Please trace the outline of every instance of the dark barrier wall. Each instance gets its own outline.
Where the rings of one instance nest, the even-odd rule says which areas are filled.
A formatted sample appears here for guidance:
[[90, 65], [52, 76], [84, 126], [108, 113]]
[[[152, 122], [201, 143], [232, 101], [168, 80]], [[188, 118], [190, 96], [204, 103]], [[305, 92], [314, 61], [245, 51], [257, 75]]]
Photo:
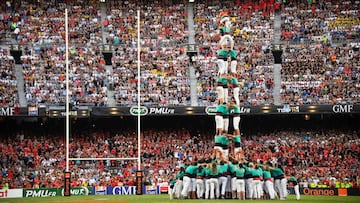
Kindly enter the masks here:
[[[70, 112], [70, 116], [81, 117], [106, 117], [129, 116], [136, 116], [139, 114], [142, 116], [202, 116], [206, 115], [211, 116], [215, 115], [216, 111], [216, 106], [202, 106], [198, 107], [182, 106], [155, 107], [141, 106], [138, 108], [137, 106], [127, 107], [104, 107], [82, 106], [75, 106], [71, 105]], [[240, 114], [243, 115], [298, 115], [296, 114], [305, 115], [336, 114], [336, 115], [347, 114], [360, 114], [360, 104], [338, 104], [334, 105], [313, 105], [291, 106], [286, 105], [282, 106], [240, 106]], [[65, 106], [61, 105], [56, 106], [38, 107], [0, 107], [0, 117], [17, 116], [37, 116], [60, 117], [65, 117]]]

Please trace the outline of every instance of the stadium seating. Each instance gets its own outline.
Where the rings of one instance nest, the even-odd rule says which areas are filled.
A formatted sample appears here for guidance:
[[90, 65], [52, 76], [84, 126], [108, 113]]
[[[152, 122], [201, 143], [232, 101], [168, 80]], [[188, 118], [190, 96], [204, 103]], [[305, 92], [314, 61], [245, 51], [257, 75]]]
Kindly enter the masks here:
[[299, 105], [306, 104], [359, 103], [358, 89], [359, 91], [357, 75], [359, 66], [359, 53], [355, 42], [359, 37], [359, 24], [356, 10], [354, 9], [359, 2], [346, 1], [342, 4], [332, 1], [323, 1], [318, 3], [305, 5], [305, 2], [290, 1], [282, 11], [282, 17], [284, 21], [282, 28], [282, 39], [288, 42], [286, 52], [283, 57], [283, 66], [282, 73], [283, 79], [281, 92], [282, 98], [286, 103]]
[[[165, 2], [107, 1], [105, 10], [99, 1], [93, 1], [89, 8], [85, 2], [71, 2], [51, 1], [40, 5], [26, 1], [19, 3], [10, 1], [11, 7], [2, 6], [0, 22], [11, 25], [4, 30], [5, 35], [13, 36], [27, 51], [23, 58], [26, 97], [29, 104], [38, 103], [64, 103], [64, 39], [65, 35], [63, 15], [62, 11], [66, 6], [69, 10], [70, 60], [72, 103], [90, 103], [101, 106], [107, 105], [109, 100], [107, 92], [114, 90], [114, 98], [118, 106], [130, 106], [136, 103], [137, 98], [135, 93], [137, 65], [136, 28], [136, 11], [139, 5], [142, 9], [142, 48], [141, 52], [142, 70], [141, 86], [143, 90], [141, 94], [144, 105], [190, 105], [189, 59], [184, 52], [184, 46], [188, 41], [187, 12], [184, 8], [188, 1]], [[333, 1], [320, 2], [307, 5], [298, 1], [288, 1], [281, 6], [282, 23], [282, 39], [288, 43], [283, 59], [282, 83], [281, 98], [284, 103], [300, 104], [325, 104], [338, 102], [359, 103], [357, 73], [359, 57], [358, 45], [351, 43], [359, 39], [359, 24], [350, 0], [343, 4]], [[272, 20], [276, 2], [270, 0], [256, 2], [224, 1], [220, 6], [210, 1], [194, 4], [194, 29], [196, 41], [200, 46], [199, 54], [196, 59], [197, 93], [199, 105], [214, 105], [216, 94], [214, 88], [217, 68], [214, 62], [215, 53], [218, 48], [218, 31], [217, 16], [220, 11], [228, 11], [232, 17], [238, 60], [239, 79], [242, 89], [240, 99], [247, 105], [273, 104], [273, 87], [272, 68], [273, 58], [270, 51], [270, 46], [273, 35]], [[309, 50], [317, 51], [317, 61], [311, 64], [309, 80], [316, 84], [314, 88], [302, 88], [296, 83], [305, 83], [296, 76], [305, 71], [301, 59], [313, 53]], [[113, 49], [112, 72], [105, 67], [101, 52], [105, 47]], [[343, 81], [341, 85], [347, 91], [340, 94], [332, 88], [339, 77], [344, 78], [357, 78], [353, 80]], [[320, 93], [314, 89], [323, 86], [329, 85], [330, 90]], [[337, 56], [335, 64], [331, 62], [328, 54]], [[305, 46], [308, 51], [295, 51]], [[35, 64], [41, 68], [34, 68], [29, 64]], [[325, 85], [323, 73], [327, 73]], [[15, 34], [16, 27], [22, 30]], [[295, 9], [298, 15], [292, 15]], [[343, 69], [347, 72], [344, 76]]]
[[[356, 150], [359, 146], [358, 137], [359, 132], [353, 131], [325, 130], [321, 131], [285, 130], [263, 134], [252, 134], [242, 138], [242, 143], [245, 157], [252, 162], [275, 160], [282, 165], [287, 175], [296, 172], [304, 181], [308, 181], [312, 178], [327, 179], [334, 178], [340, 180], [347, 178], [352, 179], [359, 165]], [[15, 133], [12, 137], [2, 135], [4, 141], [0, 145], [2, 173], [0, 177], [0, 182], [9, 181], [11, 188], [44, 187], [62, 185], [62, 175], [65, 165], [64, 157], [65, 149], [63, 139], [59, 133], [52, 132], [46, 137], [26, 131]], [[172, 178], [183, 160], [190, 157], [194, 159], [207, 158], [212, 156], [213, 142], [213, 133], [206, 133], [193, 138], [186, 129], [170, 130], [163, 130], [151, 129], [143, 132], [142, 151], [142, 162], [146, 175], [154, 183]], [[70, 157], [86, 158], [90, 157], [99, 158], [105, 157], [109, 158], [116, 157], [137, 157], [137, 136], [132, 130], [110, 131], [96, 130], [96, 128], [74, 134], [69, 145], [70, 151]], [[135, 161], [73, 161], [70, 165], [74, 185], [84, 184], [95, 185], [111, 185], [131, 180], [137, 169]]]
[[17, 82], [15, 74], [14, 65], [14, 59], [13, 57], [8, 55], [8, 50], [1, 48], [0, 49], [0, 98], [1, 104], [0, 102], [0, 107], [9, 106], [15, 106], [18, 102]]
[[[130, 0], [126, 1], [106, 0], [106, 13], [102, 13], [102, 4], [98, 1], [47, 1], [42, 4], [31, 1], [7, 1], [11, 4], [0, 4], [0, 38], [11, 37], [23, 48], [22, 65], [25, 95], [28, 105], [47, 104], [61, 104], [65, 102], [65, 34], [63, 12], [65, 6], [69, 11], [70, 54], [69, 59], [71, 101], [76, 104], [83, 103], [106, 107], [110, 99], [115, 99], [117, 106], [131, 106], [137, 103], [136, 81], [140, 80], [142, 89], [141, 94], [142, 104], [151, 106], [190, 105], [190, 78], [188, 67], [190, 60], [184, 51], [184, 44], [188, 43], [189, 32], [185, 0], [163, 2]], [[285, 44], [282, 65], [281, 98], [284, 103], [294, 105], [313, 104], [360, 103], [359, 50], [359, 22], [355, 6], [359, 6], [358, 1], [327, 1], [306, 5], [302, 1], [288, 0], [280, 9], [283, 22], [281, 36]], [[273, 33], [272, 23], [275, 6], [273, 0], [253, 1], [228, 1], [216, 5], [213, 0], [194, 4], [194, 30], [196, 42], [200, 45], [198, 56], [193, 58], [196, 71], [198, 104], [208, 106], [216, 103], [215, 83], [217, 75], [214, 53], [218, 50], [218, 29], [217, 18], [220, 11], [227, 10], [231, 14], [238, 57], [239, 80], [241, 87], [241, 99], [245, 105], [274, 104], [272, 70], [273, 58], [270, 49]], [[251, 135], [243, 139], [245, 156], [252, 161], [275, 159], [285, 167], [286, 174], [297, 171], [305, 182], [315, 178], [327, 179], [334, 178], [341, 180], [352, 177], [358, 171], [359, 161], [355, 152], [359, 147], [358, 132], [325, 130], [323, 132], [287, 131], [271, 132], [267, 134]], [[0, 183], [10, 182], [10, 188], [57, 187], [63, 185], [62, 174], [65, 167], [64, 154], [64, 143], [61, 135], [51, 132], [46, 137], [28, 132], [15, 135], [1, 135], [5, 138], [0, 144], [1, 169]], [[203, 134], [196, 143], [187, 130], [163, 131], [150, 130], [145, 132], [142, 145], [146, 152], [142, 154], [145, 171], [152, 182], [170, 179], [184, 157], [210, 157], [213, 146], [213, 133]], [[70, 145], [71, 157], [121, 157], [137, 156], [136, 136], [132, 131], [121, 131], [117, 132], [91, 130], [74, 135]], [[98, 185], [129, 184], [137, 165], [130, 161], [106, 161], [102, 162], [84, 161], [74, 161], [71, 165], [74, 186], [83, 185]], [[5, 49], [0, 50], [0, 107], [15, 106], [19, 100], [15, 70], [13, 59]], [[137, 78], [137, 55], [136, 10], [142, 8], [141, 78]], [[106, 66], [102, 54], [105, 44], [112, 53], [111, 67]], [[108, 91], [114, 91], [114, 98], [108, 98]]]

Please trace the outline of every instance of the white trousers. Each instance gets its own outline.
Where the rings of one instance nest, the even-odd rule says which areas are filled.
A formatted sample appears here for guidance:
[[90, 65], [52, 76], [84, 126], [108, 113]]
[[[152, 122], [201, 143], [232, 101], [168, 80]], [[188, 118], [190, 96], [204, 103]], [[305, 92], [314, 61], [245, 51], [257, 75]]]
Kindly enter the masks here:
[[175, 196], [178, 200], [179, 199], [181, 195], [183, 185], [183, 181], [181, 180], [177, 180], [174, 186], [174, 189], [175, 191], [174, 190]]
[[265, 183], [265, 190], [268, 195], [269, 195], [270, 199], [275, 199], [275, 194], [274, 185], [272, 181], [268, 180], [266, 180]]
[[261, 181], [259, 180], [253, 180], [254, 189], [252, 198], [259, 199], [260, 199], [261, 195], [262, 185], [261, 186]]
[[245, 180], [243, 179], [237, 179], [236, 182], [236, 188], [237, 192], [245, 192]]
[[220, 192], [218, 178], [211, 178], [210, 181], [210, 199], [214, 199], [215, 198], [215, 194], [217, 199], [218, 198], [220, 197]]
[[221, 193], [220, 191], [221, 195], [225, 195], [227, 182], [227, 177], [222, 176], [220, 177], [219, 178], [219, 182], [218, 180], [219, 185], [221, 188]]
[[295, 185], [294, 188], [295, 193], [296, 197], [296, 200], [300, 200], [300, 196], [299, 185]]
[[287, 196], [287, 179], [285, 178], [281, 178], [283, 179], [276, 179], [275, 182], [275, 191], [279, 193], [279, 196], [280, 200], [285, 200]]
[[190, 186], [191, 182], [191, 178], [187, 176], [184, 176], [183, 179], [183, 186], [181, 194], [183, 197], [187, 197], [188, 195], [189, 190], [190, 192], [189, 188], [192, 186]]
[[205, 199], [209, 199], [210, 191], [211, 187], [210, 189], [210, 179], [206, 179], [205, 182]]
[[247, 199], [251, 199], [253, 197], [254, 187], [253, 180], [252, 178], [248, 178], [246, 179], [245, 180], [245, 185], [246, 193], [246, 197]]
[[205, 183], [203, 179], [196, 179], [196, 186], [197, 198], [202, 198], [205, 190]]

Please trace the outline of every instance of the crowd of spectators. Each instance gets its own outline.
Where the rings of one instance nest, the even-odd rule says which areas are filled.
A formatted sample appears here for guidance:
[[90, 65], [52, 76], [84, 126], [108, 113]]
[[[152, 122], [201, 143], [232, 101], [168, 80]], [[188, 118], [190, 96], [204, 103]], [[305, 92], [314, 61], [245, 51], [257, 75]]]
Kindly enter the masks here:
[[[141, 5], [143, 13], [141, 20], [141, 32], [142, 40], [140, 61], [141, 59], [141, 102], [147, 105], [188, 105], [190, 102], [190, 90], [188, 68], [189, 63], [188, 59], [181, 48], [186, 41], [188, 34], [185, 28], [187, 27], [185, 4], [181, 3], [168, 5], [165, 10], [160, 2], [150, 1]], [[114, 85], [115, 95], [116, 102], [121, 105], [129, 105], [134, 104], [137, 100], [137, 61], [137, 39], [136, 14], [137, 4], [134, 2], [122, 2], [117, 1], [108, 3], [108, 11], [109, 15], [106, 20], [106, 25], [105, 29], [110, 33], [106, 41], [116, 48], [112, 60], [113, 76], [111, 80]]]
[[[358, 78], [359, 74], [359, 44], [354, 43], [359, 37], [358, 2], [348, 1], [341, 5], [333, 1], [320, 1], [316, 3], [308, 1], [309, 5], [303, 5], [305, 1], [287, 1], [281, 6], [282, 27], [281, 38], [287, 43], [284, 50], [282, 68], [281, 102], [294, 105], [313, 104], [358, 103], [360, 90]], [[197, 40], [204, 46], [200, 47], [200, 55], [198, 59], [198, 92], [202, 102], [215, 101], [216, 94], [214, 90], [216, 75], [215, 51], [218, 50], [217, 15], [219, 11], [228, 11], [232, 17], [234, 32], [233, 36], [237, 46], [239, 66], [239, 80], [242, 86], [241, 100], [250, 105], [267, 104], [273, 104], [272, 92], [273, 94], [272, 56], [269, 52], [270, 45], [273, 35], [273, 28], [271, 15], [274, 10], [273, 1], [264, 1], [242, 4], [238, 4], [234, 1], [228, 1], [220, 6], [208, 4], [197, 4], [195, 23], [197, 23], [196, 29], [199, 34]], [[297, 15], [293, 15], [295, 11]]]
[[[26, 99], [29, 105], [35, 105], [41, 103], [64, 103], [66, 94], [65, 65], [65, 25], [63, 9], [67, 7], [69, 11], [69, 80], [70, 78], [69, 88], [71, 92], [71, 100], [75, 103], [89, 103], [101, 106], [106, 104], [107, 100], [107, 87], [108, 75], [104, 67], [105, 63], [98, 46], [101, 42], [101, 19], [96, 10], [100, 2], [96, 1], [80, 1], [69, 4], [61, 3], [57, 1], [48, 1], [43, 4], [23, 1], [18, 9], [16, 9], [15, 14], [18, 18], [16, 26], [22, 31], [17, 35], [17, 41], [24, 49], [22, 57], [21, 56], [24, 78]], [[91, 2], [91, 6], [87, 5]]]
[[294, 43], [306, 44], [309, 43], [344, 43], [350, 40], [354, 40], [359, 38], [359, 26], [358, 11], [360, 4], [358, 1], [352, 1], [343, 1], [341, 4], [335, 1], [319, 1], [315, 2], [307, 1], [288, 1], [281, 11], [282, 19], [285, 21], [282, 25], [282, 39]]
[[319, 1], [318, 3], [290, 1], [282, 10], [282, 19], [285, 21], [282, 25], [282, 39], [288, 42], [283, 57], [281, 99], [287, 103], [296, 105], [309, 104], [359, 103], [359, 100], [359, 57], [359, 44], [357, 43], [359, 39], [360, 23], [358, 17], [358, 9], [360, 5], [358, 1], [346, 1], [339, 4], [334, 1]]
[[[84, 103], [102, 106], [109, 104], [108, 91], [114, 91], [115, 102], [119, 105], [131, 106], [137, 101], [137, 9], [141, 9], [141, 98], [143, 105], [190, 105], [190, 83], [189, 64], [190, 60], [184, 51], [184, 44], [188, 43], [190, 31], [195, 34], [195, 42], [199, 45], [199, 55], [192, 59], [196, 74], [198, 105], [211, 105], [216, 103], [215, 81], [217, 76], [216, 55], [219, 38], [218, 16], [221, 11], [228, 11], [231, 17], [238, 62], [239, 81], [241, 88], [240, 99], [247, 105], [274, 104], [273, 91], [274, 85], [272, 68], [273, 60], [270, 47], [274, 32], [273, 25], [274, 14], [277, 0], [245, 1], [204, 1], [194, 3], [194, 28], [189, 28], [187, 17], [187, 1], [106, 1], [105, 5], [97, 1], [49, 1], [42, 3], [30, 1], [15, 1], [7, 0], [0, 7], [0, 26], [5, 33], [11, 33], [24, 50], [22, 59], [25, 83], [25, 91], [27, 102], [31, 105], [41, 103], [63, 103], [65, 99], [65, 46], [64, 9], [68, 7], [69, 15], [70, 59], [69, 63], [71, 99], [75, 103]], [[281, 37], [286, 43], [283, 59], [281, 99], [284, 103], [295, 104], [329, 104], [341, 102], [354, 103], [359, 102], [359, 45], [355, 43], [359, 38], [358, 1], [348, 1], [341, 3], [334, 1], [300, 1], [290, 0], [281, 4]], [[113, 50], [112, 67], [107, 67], [101, 53], [104, 46]]]
[[341, 48], [337, 47], [326, 47], [319, 45], [306, 45], [294, 47], [287, 47], [284, 56], [282, 71], [282, 86], [280, 91], [282, 99], [287, 103], [292, 105], [313, 104], [360, 103], [360, 82], [359, 78], [360, 74], [359, 70], [360, 64], [359, 51], [354, 51], [352, 46], [348, 45]]
[[[335, 180], [341, 181], [348, 180], [357, 188], [356, 180], [359, 170], [358, 152], [359, 148], [359, 132], [350, 130], [281, 130], [265, 133], [247, 134], [242, 136], [242, 146], [245, 158], [255, 163], [271, 160], [282, 165], [288, 177], [293, 172], [297, 174], [304, 184], [313, 181], [325, 183], [329, 186]], [[59, 187], [63, 185], [63, 172], [65, 168], [65, 152], [64, 137], [58, 133], [51, 132], [47, 135], [40, 132], [24, 131], [13, 134], [2, 135], [2, 141], [0, 145], [1, 169], [0, 184], [8, 183], [10, 188]], [[186, 128], [165, 130], [151, 129], [143, 131], [141, 145], [142, 168], [145, 173], [146, 184], [156, 184], [173, 178], [180, 166], [186, 159], [191, 160], [211, 157], [213, 153], [213, 132], [202, 132], [197, 135], [192, 135]], [[95, 128], [72, 134], [69, 145], [71, 158], [93, 158], [136, 157], [138, 152], [137, 143], [137, 134], [132, 130], [99, 130]], [[137, 169], [137, 162], [124, 160], [114, 161], [70, 161], [70, 170], [72, 174], [72, 186], [126, 185], [134, 181], [134, 175]]]
[[8, 50], [5, 48], [1, 48], [0, 46], [0, 107], [7, 106], [13, 106], [18, 103], [18, 97], [17, 82], [14, 70], [14, 59], [13, 57], [8, 55]]

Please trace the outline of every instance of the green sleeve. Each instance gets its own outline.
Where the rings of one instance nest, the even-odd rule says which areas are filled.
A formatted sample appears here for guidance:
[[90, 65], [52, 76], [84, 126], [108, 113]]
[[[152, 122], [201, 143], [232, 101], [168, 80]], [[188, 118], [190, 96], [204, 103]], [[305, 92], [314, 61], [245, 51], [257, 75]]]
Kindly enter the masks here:
[[241, 140], [240, 136], [234, 136], [234, 142], [240, 143], [241, 141]]
[[234, 109], [234, 113], [236, 114], [240, 114], [240, 107], [239, 106], [235, 106]]
[[232, 78], [231, 81], [232, 84], [237, 85], [240, 83], [238, 81], [237, 78]]
[[222, 136], [215, 136], [215, 143], [217, 143], [221, 144], [222, 142]]
[[222, 136], [222, 144], [225, 145], [229, 145], [230, 141], [226, 136]]

